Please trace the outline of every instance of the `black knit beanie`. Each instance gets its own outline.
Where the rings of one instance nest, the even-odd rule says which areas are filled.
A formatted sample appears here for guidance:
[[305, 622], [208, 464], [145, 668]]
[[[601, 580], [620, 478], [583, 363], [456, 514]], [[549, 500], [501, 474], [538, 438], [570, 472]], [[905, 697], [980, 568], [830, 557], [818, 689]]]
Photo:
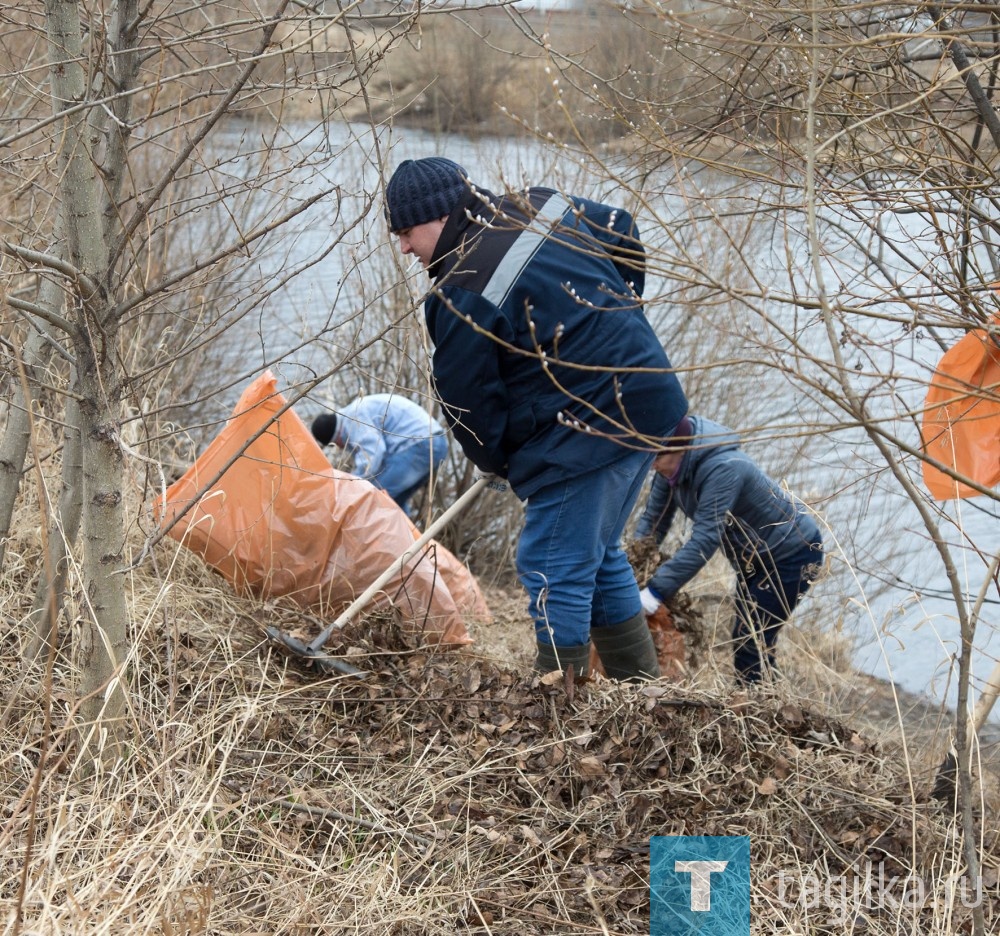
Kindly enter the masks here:
[[314, 437], [321, 446], [325, 446], [329, 444], [336, 434], [337, 428], [337, 418], [336, 414], [321, 414], [314, 419], [311, 426], [311, 431]]
[[386, 212], [390, 231], [394, 233], [448, 216], [457, 204], [468, 187], [467, 174], [462, 166], [444, 157], [428, 157], [417, 160], [406, 160], [397, 167], [386, 188]]

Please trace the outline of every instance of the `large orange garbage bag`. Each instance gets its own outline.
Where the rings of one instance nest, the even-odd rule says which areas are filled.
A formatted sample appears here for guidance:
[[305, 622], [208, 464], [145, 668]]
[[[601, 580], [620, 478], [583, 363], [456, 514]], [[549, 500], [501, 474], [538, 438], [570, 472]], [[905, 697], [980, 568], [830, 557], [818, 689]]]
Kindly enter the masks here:
[[[264, 598], [286, 596], [331, 621], [419, 537], [419, 532], [390, 497], [366, 481], [332, 468], [304, 422], [291, 409], [274, 418], [285, 402], [270, 371], [248, 386], [225, 427], [185, 474], [168, 489], [160, 518], [165, 526], [193, 502], [193, 506], [168, 532], [197, 554], [231, 583], [237, 592]], [[430, 640], [451, 644], [470, 644], [466, 620], [490, 620], [490, 613], [475, 578], [445, 547], [431, 542], [428, 549], [410, 561], [372, 607], [393, 604], [410, 624]], [[223, 468], [223, 476], [202, 491]], [[246, 442], [267, 426], [248, 446]]]
[[[926, 454], [986, 487], [991, 487], [1000, 482], [1000, 346], [1000, 333], [996, 332], [991, 336], [985, 328], [971, 331], [943, 355], [927, 392], [922, 429], [923, 446]], [[979, 493], [976, 489], [956, 481], [945, 473], [925, 462], [923, 466], [924, 480], [933, 497], [942, 500], [970, 497]], [[993, 323], [1000, 328], [1000, 316]]]

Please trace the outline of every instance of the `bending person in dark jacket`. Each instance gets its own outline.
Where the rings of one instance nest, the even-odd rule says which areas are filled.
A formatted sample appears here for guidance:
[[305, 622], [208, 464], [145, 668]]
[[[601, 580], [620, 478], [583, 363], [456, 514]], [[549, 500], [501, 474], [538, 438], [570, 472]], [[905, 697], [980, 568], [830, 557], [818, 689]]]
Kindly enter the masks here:
[[759, 682], [767, 665], [773, 666], [777, 634], [817, 575], [823, 563], [822, 539], [817, 523], [741, 450], [736, 432], [702, 417], [692, 416], [678, 428], [676, 444], [656, 457], [651, 492], [635, 534], [637, 538], [652, 536], [658, 545], [666, 537], [678, 508], [694, 522], [691, 536], [672, 558], [660, 565], [641, 593], [644, 610], [650, 615], [694, 576], [720, 547], [737, 573], [736, 618], [733, 629], [735, 670], [744, 682]]
[[386, 186], [387, 218], [403, 253], [418, 256], [433, 281], [425, 302], [426, 325], [434, 345], [433, 373], [449, 424], [468, 458], [483, 471], [505, 478], [527, 507], [517, 555], [518, 576], [528, 592], [537, 635], [537, 669], [546, 672], [571, 665], [578, 674], [586, 672], [591, 638], [609, 676], [624, 679], [659, 675], [656, 653], [642, 610], [636, 579], [621, 547], [620, 537], [653, 457], [687, 411], [687, 402], [663, 349], [643, 313], [639, 297], [644, 285], [644, 252], [631, 215], [620, 209], [542, 188], [498, 196], [472, 185], [462, 167], [442, 157], [403, 161]]

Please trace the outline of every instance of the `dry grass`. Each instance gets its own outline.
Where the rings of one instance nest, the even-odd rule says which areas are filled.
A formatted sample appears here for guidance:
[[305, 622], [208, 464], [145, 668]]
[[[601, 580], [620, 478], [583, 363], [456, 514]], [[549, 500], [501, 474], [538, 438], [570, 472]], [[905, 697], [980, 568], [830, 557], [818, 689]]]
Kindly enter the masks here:
[[[545, 684], [527, 670], [530, 634], [519, 593], [489, 590], [497, 621], [468, 652], [440, 653], [414, 646], [390, 617], [367, 618], [334, 645], [371, 674], [364, 679], [322, 678], [262, 642], [262, 623], [309, 630], [310, 621], [290, 610], [240, 599], [188, 554], [163, 546], [154, 569], [133, 574], [134, 628], [130, 660], [132, 748], [115, 770], [86, 781], [74, 780], [73, 699], [67, 662], [56, 659], [52, 689], [19, 659], [26, 636], [17, 629], [29, 591], [5, 589], [3, 610], [0, 783], [4, 796], [0, 904], [7, 933], [193, 933], [525, 934], [648, 933], [648, 847], [651, 834], [749, 834], [752, 839], [755, 931], [844, 933], [829, 910], [797, 903], [793, 881], [828, 878], [879, 861], [893, 874], [917, 873], [930, 886], [961, 865], [951, 816], [927, 799], [927, 786], [889, 746], [801, 699], [790, 683], [754, 694], [734, 693], [710, 658], [684, 685]], [[966, 910], [958, 902], [949, 908], [865, 909], [869, 933], [960, 931]], [[996, 824], [989, 815], [983, 820], [989, 921], [998, 921]], [[26, 573], [31, 536], [12, 549]]]

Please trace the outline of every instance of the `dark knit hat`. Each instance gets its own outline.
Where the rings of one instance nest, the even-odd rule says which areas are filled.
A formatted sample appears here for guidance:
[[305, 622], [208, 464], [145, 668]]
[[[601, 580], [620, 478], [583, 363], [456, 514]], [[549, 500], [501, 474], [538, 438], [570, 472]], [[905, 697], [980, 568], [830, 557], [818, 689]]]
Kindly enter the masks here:
[[311, 426], [311, 431], [314, 437], [321, 446], [326, 446], [332, 441], [336, 434], [337, 428], [337, 418], [336, 414], [321, 414], [314, 419]]
[[386, 213], [390, 231], [394, 233], [448, 216], [457, 204], [468, 187], [467, 174], [462, 166], [444, 157], [428, 157], [417, 160], [406, 160], [397, 167], [386, 188]]

